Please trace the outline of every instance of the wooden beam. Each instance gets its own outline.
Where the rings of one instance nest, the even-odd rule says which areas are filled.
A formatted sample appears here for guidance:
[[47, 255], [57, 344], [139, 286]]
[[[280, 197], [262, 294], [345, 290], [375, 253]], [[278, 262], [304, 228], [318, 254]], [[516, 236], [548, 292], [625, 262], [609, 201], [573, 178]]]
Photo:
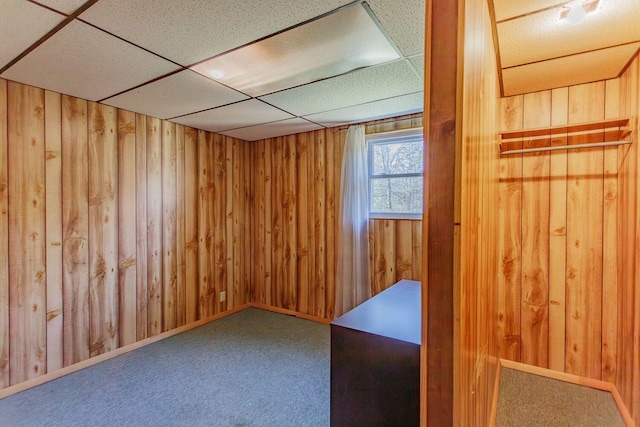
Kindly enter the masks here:
[[444, 0], [428, 0], [427, 5], [425, 63], [425, 76], [429, 76], [425, 84], [425, 111], [424, 120], [425, 142], [425, 211], [423, 219], [423, 250], [422, 289], [423, 322], [421, 392], [421, 425], [453, 425], [453, 389], [454, 267], [454, 215], [456, 147], [458, 32], [458, 1]]

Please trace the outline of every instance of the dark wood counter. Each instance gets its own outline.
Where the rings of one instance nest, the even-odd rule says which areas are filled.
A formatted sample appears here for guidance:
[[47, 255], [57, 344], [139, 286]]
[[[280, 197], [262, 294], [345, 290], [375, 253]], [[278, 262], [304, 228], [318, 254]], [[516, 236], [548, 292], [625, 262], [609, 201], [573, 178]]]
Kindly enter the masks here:
[[420, 282], [403, 280], [331, 322], [331, 425], [335, 427], [342, 426], [419, 426], [419, 414], [421, 319], [421, 299]]

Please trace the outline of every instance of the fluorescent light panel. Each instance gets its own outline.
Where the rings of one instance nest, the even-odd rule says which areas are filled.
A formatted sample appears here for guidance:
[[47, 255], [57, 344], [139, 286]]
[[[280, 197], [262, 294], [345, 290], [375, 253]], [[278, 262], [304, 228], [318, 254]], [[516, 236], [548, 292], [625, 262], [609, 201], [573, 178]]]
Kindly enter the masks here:
[[359, 3], [308, 23], [210, 59], [192, 67], [193, 70], [246, 94], [255, 97], [342, 74], [360, 68], [371, 66], [398, 59], [400, 55], [379, 27], [363, 4]]

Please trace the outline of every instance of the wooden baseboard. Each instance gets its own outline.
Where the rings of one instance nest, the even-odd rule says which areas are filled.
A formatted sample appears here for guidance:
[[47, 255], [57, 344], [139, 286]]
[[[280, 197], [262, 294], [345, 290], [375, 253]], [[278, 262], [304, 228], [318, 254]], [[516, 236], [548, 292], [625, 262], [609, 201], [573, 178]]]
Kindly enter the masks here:
[[615, 385], [609, 382], [587, 378], [572, 374], [561, 372], [504, 359], [499, 359], [498, 369], [496, 377], [496, 386], [493, 399], [493, 404], [491, 416], [490, 426], [495, 426], [499, 388], [499, 384], [501, 367], [504, 367], [535, 375], [588, 387], [604, 391], [610, 392], [627, 427], [636, 427], [635, 423], [630, 414]]
[[333, 319], [329, 319], [302, 313], [293, 310], [285, 309], [264, 304], [256, 303], [250, 303], [249, 306], [253, 307], [274, 312], [293, 316], [304, 319], [309, 320], [320, 323], [327, 324], [331, 323]]
[[203, 325], [241, 311], [249, 307], [251, 304], [245, 304], [226, 311], [168, 331], [152, 337], [138, 341], [129, 345], [121, 347], [109, 352], [74, 364], [43, 375], [36, 378], [13, 385], [0, 390], [0, 399], [70, 374], [99, 363], [159, 341], [175, 335]]

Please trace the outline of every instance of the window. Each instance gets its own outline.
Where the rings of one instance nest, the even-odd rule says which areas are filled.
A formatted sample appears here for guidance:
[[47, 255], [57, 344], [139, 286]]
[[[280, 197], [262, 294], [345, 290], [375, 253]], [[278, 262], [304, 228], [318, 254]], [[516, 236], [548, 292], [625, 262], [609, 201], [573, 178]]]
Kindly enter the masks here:
[[422, 128], [418, 128], [377, 134], [367, 135], [369, 170], [370, 218], [405, 218], [414, 219], [422, 218], [423, 202], [423, 139]]

